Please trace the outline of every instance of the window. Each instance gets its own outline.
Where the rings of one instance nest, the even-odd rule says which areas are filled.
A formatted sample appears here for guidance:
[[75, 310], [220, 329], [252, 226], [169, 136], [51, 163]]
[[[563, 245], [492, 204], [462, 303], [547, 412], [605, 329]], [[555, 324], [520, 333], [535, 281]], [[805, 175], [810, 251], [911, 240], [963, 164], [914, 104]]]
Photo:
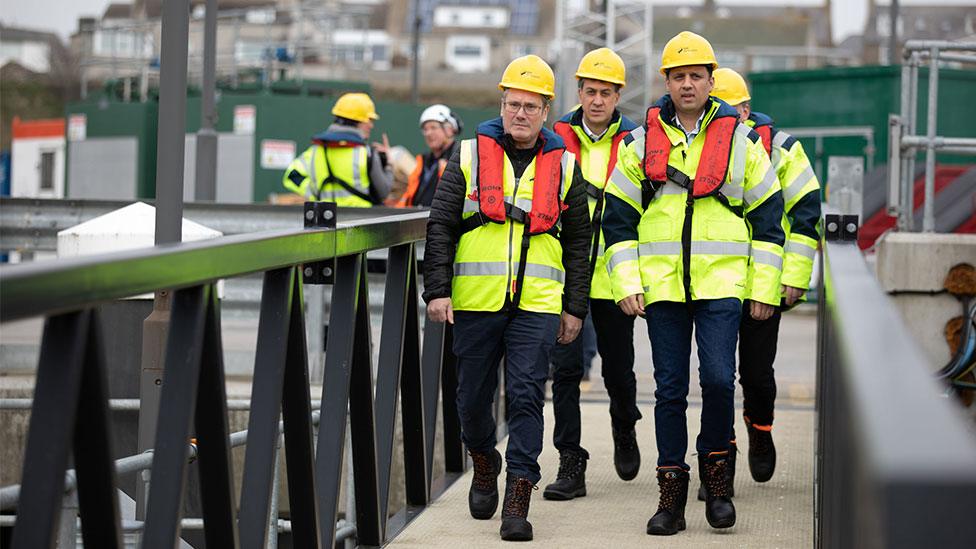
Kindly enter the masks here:
[[40, 191], [54, 191], [54, 172], [55, 154], [52, 150], [46, 152], [42, 152], [40, 166]]
[[481, 47], [477, 45], [466, 44], [468, 45], [461, 45], [455, 46], [454, 51], [454, 56], [480, 57], [482, 53]]

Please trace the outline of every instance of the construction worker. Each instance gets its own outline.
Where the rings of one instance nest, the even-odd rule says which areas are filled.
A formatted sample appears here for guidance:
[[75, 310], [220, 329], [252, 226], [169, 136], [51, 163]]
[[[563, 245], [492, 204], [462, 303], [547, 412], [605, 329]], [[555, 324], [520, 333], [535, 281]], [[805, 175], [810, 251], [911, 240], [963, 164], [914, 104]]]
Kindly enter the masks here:
[[[638, 126], [616, 109], [620, 96], [620, 90], [626, 82], [624, 61], [608, 47], [588, 52], [582, 59], [576, 73], [580, 106], [567, 114], [554, 125], [554, 131], [562, 137], [568, 149], [577, 156], [587, 187], [592, 224], [590, 308], [597, 339], [597, 348], [602, 358], [602, 374], [609, 397], [616, 473], [624, 480], [632, 480], [639, 470], [640, 458], [634, 426], [641, 415], [636, 404], [636, 380], [633, 369], [634, 359], [633, 336], [634, 317], [625, 315], [614, 302], [602, 250], [603, 245], [599, 223], [603, 207], [603, 190], [616, 162], [617, 148], [625, 135]], [[583, 336], [569, 344], [557, 344], [552, 356], [552, 397], [555, 420], [553, 442], [560, 455], [560, 464], [556, 480], [545, 488], [543, 495], [546, 499], [565, 500], [586, 495], [585, 474], [588, 452], [581, 446], [580, 383], [584, 373]]]
[[491, 411], [498, 379], [498, 363], [504, 357], [509, 442], [506, 451], [507, 477], [500, 533], [503, 540], [520, 541], [533, 539], [533, 529], [527, 518], [532, 491], [541, 478], [538, 457], [542, 449], [544, 394], [552, 345], [575, 340], [586, 315], [590, 276], [588, 271], [590, 232], [585, 185], [574, 157], [559, 136], [544, 128], [554, 94], [554, 74], [547, 63], [535, 55], [514, 59], [505, 70], [498, 87], [502, 90], [500, 117], [479, 124], [475, 138], [462, 141], [459, 151], [452, 156], [435, 192], [428, 223], [424, 267], [426, 308], [431, 321], [454, 323], [453, 350], [457, 358], [457, 404], [463, 440], [472, 458], [474, 470], [468, 508], [475, 519], [491, 519], [498, 505], [497, 479], [503, 462], [496, 448], [496, 425]]
[[658, 510], [647, 523], [647, 534], [671, 535], [685, 528], [684, 516], [690, 468], [685, 459], [688, 445], [686, 415], [692, 333], [697, 341], [702, 399], [701, 426], [696, 444], [700, 477], [706, 488], [705, 516], [712, 528], [733, 527], [736, 516], [726, 480], [733, 409], [736, 341], [744, 303], [746, 313], [760, 321], [770, 317], [779, 301], [784, 232], [782, 227], [783, 201], [779, 183], [757, 133], [739, 121], [735, 108], [709, 96], [717, 63], [710, 43], [699, 35], [685, 31], [672, 38], [663, 49], [661, 69], [668, 93], [648, 109], [645, 124], [626, 137], [606, 190], [606, 203], [602, 226], [614, 298], [627, 315], [646, 315], [656, 383], [655, 419], [660, 495]]
[[[776, 388], [773, 366], [777, 348], [778, 333], [782, 310], [793, 306], [801, 299], [809, 287], [815, 253], [820, 235], [819, 221], [821, 216], [820, 185], [801, 144], [796, 138], [774, 126], [772, 117], [751, 110], [751, 97], [744, 78], [731, 68], [715, 69], [713, 95], [736, 108], [741, 122], [753, 128], [759, 134], [779, 180], [784, 200], [786, 241], [781, 282], [781, 300], [770, 318], [759, 321], [743, 313], [739, 334], [739, 373], [744, 399], [744, 418], [749, 438], [748, 462], [751, 475], [757, 482], [767, 482], [773, 474], [776, 460], [775, 447], [771, 436]], [[729, 478], [730, 486], [734, 478], [735, 462], [732, 458]], [[733, 451], [735, 439], [733, 430]]]
[[374, 143], [371, 147], [367, 142], [374, 124], [378, 118], [373, 101], [364, 93], [346, 93], [338, 99], [331, 111], [335, 118], [332, 124], [324, 131], [313, 136], [311, 145], [289, 165], [283, 178], [283, 187], [309, 201], [331, 201], [345, 207], [369, 207], [382, 203], [392, 187], [392, 170], [386, 167], [383, 157], [389, 149], [385, 134], [383, 144]]
[[448, 160], [453, 154], [458, 146], [456, 138], [464, 129], [459, 117], [444, 104], [435, 104], [424, 110], [420, 117], [420, 128], [429, 152], [422, 155], [417, 155], [414, 169], [410, 174], [405, 192], [397, 203], [397, 207], [422, 206], [431, 206], [437, 182], [446, 167]]

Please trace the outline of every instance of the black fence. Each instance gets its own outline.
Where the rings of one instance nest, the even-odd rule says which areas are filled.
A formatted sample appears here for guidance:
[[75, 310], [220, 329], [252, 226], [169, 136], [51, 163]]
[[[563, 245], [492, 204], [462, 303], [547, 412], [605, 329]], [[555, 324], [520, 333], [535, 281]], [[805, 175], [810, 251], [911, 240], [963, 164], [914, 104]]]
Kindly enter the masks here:
[[[269, 535], [269, 513], [279, 430], [283, 431], [291, 515], [291, 534], [295, 547], [332, 547], [336, 540], [337, 511], [347, 420], [351, 431], [355, 501], [355, 535], [359, 545], [382, 546], [393, 526], [388, 524], [388, 498], [398, 400], [401, 415], [407, 508], [398, 513], [401, 526], [466, 467], [454, 400], [456, 382], [449, 328], [428, 322], [420, 339], [416, 243], [424, 239], [427, 213], [412, 213], [334, 226], [335, 209], [306, 204], [306, 230], [268, 232], [53, 262], [0, 268], [0, 322], [46, 316], [20, 489], [4, 493], [19, 498], [12, 542], [14, 548], [51, 547], [57, 537], [67, 483], [76, 479], [79, 514], [85, 547], [120, 547], [122, 534], [116, 492], [116, 466], [112, 460], [105, 358], [95, 310], [100, 303], [159, 290], [172, 290], [164, 376], [153, 455], [142, 547], [172, 548], [180, 536], [181, 512], [186, 483], [188, 441], [195, 435], [205, 536], [208, 547], [264, 547]], [[216, 281], [257, 272], [264, 274], [248, 430], [239, 511], [235, 503]], [[303, 278], [333, 284], [320, 415], [312, 414], [304, 319]], [[388, 249], [381, 332], [374, 380], [365, 252]], [[443, 406], [444, 477], [434, 478], [435, 425], [439, 395]], [[75, 474], [65, 475], [72, 454]]]
[[976, 433], [935, 375], [888, 296], [884, 294], [856, 243], [856, 217], [828, 215], [825, 220], [827, 238], [823, 247], [818, 328], [817, 458], [815, 508], [815, 539], [817, 548], [970, 548], [976, 546]]

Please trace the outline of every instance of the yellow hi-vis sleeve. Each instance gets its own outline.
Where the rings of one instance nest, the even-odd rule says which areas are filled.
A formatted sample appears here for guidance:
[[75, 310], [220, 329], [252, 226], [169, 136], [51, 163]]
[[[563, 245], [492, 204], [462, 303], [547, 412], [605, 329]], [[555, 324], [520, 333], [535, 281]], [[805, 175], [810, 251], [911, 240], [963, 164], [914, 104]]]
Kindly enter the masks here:
[[744, 194], [747, 198], [744, 211], [747, 220], [750, 224], [752, 241], [747, 279], [747, 299], [773, 305], [780, 305], [781, 295], [780, 283], [783, 265], [782, 228], [783, 210], [781, 204], [781, 188], [775, 171], [771, 165], [761, 141], [753, 142], [749, 141], [747, 148], [747, 159], [744, 186]]

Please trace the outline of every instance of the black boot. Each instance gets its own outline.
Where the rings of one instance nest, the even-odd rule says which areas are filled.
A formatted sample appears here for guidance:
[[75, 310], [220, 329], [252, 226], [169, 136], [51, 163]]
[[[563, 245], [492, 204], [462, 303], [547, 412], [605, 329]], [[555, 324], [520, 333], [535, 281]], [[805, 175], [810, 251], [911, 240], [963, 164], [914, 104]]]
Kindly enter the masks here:
[[502, 457], [496, 449], [492, 449], [490, 453], [469, 452], [473, 462], [473, 476], [468, 498], [469, 502], [469, 510], [472, 517], [481, 520], [491, 519], [496, 511], [498, 503], [498, 497], [497, 478], [501, 471], [502, 463]]
[[684, 513], [687, 500], [689, 477], [688, 472], [676, 467], [658, 469], [657, 476], [660, 494], [659, 505], [656, 513], [647, 523], [647, 534], [654, 535], [672, 535], [686, 528]]
[[635, 430], [632, 425], [629, 429], [612, 429], [614, 444], [614, 463], [617, 474], [622, 480], [629, 481], [636, 477], [639, 471], [641, 460]]
[[566, 450], [560, 452], [560, 464], [555, 482], [547, 485], [542, 496], [549, 500], [570, 500], [576, 497], [582, 497], [586, 495], [585, 477], [586, 463], [589, 456], [585, 449], [578, 450]]
[[507, 479], [500, 532], [501, 539], [507, 541], [531, 541], [533, 537], [533, 531], [531, 523], [527, 519], [532, 491], [536, 488], [532, 482], [524, 478], [509, 475]]
[[771, 479], [775, 469], [776, 461], [776, 452], [770, 429], [756, 427], [745, 417], [749, 440], [748, 457], [750, 472], [754, 480], [758, 482], [765, 482]]
[[[730, 441], [729, 460], [729, 464], [726, 470], [726, 476], [728, 480], [728, 484], [729, 498], [735, 497], [734, 482], [737, 457], [737, 444], [735, 440]], [[704, 484], [700, 484], [697, 496], [698, 501], [706, 501], [706, 492]]]
[[700, 479], [706, 490], [706, 499], [705, 508], [707, 522], [714, 528], [729, 528], [735, 524], [736, 516], [735, 509], [729, 494], [729, 486], [726, 472], [730, 459], [727, 452], [711, 452], [707, 456], [699, 454], [699, 467]]

